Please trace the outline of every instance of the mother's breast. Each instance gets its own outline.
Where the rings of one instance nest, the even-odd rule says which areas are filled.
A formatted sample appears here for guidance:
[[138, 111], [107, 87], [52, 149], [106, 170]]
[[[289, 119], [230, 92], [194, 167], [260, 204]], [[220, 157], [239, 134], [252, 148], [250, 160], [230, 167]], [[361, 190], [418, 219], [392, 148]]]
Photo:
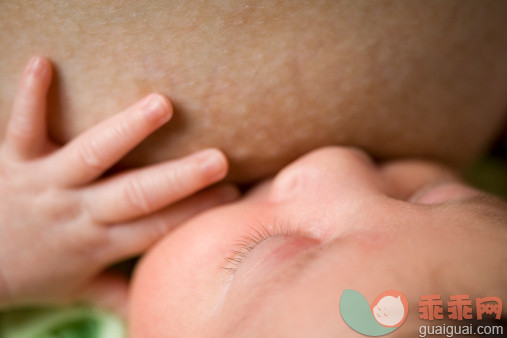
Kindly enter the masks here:
[[176, 108], [173, 120], [136, 149], [122, 163], [128, 166], [135, 166], [176, 157], [204, 147], [215, 146], [225, 151], [231, 162], [231, 180], [250, 181], [271, 174], [307, 151], [328, 144], [359, 145], [380, 159], [408, 156], [430, 157], [457, 164], [469, 160], [487, 144], [501, 125], [507, 103], [507, 66], [505, 4], [492, 2], [482, 3], [463, 1], [427, 4], [391, 2], [346, 2], [330, 1], [302, 2], [237, 1], [233, 3], [141, 2], [122, 5], [107, 3], [99, 7], [82, 1], [69, 5], [42, 2], [15, 4], [6, 2], [0, 3], [0, 38], [2, 42], [0, 90], [0, 122], [4, 126], [17, 79], [26, 60], [33, 54], [47, 55], [57, 67], [57, 81], [51, 92], [51, 135], [64, 143], [83, 130], [126, 107], [153, 90], [168, 95]]

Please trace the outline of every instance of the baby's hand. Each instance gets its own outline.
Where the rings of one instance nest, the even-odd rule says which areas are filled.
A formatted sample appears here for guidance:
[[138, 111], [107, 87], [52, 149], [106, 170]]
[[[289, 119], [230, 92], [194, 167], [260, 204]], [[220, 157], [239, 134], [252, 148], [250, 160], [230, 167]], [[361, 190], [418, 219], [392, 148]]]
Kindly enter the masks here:
[[120, 174], [101, 180], [97, 180], [104, 172], [146, 137], [169, 120], [172, 114], [171, 104], [161, 95], [153, 94], [121, 113], [96, 126], [60, 148], [48, 139], [46, 129], [46, 97], [51, 78], [51, 65], [43, 58], [33, 58], [25, 70], [13, 106], [12, 114], [0, 152], [0, 306], [19, 304], [66, 301], [79, 297], [84, 293], [110, 286], [109, 279], [98, 276], [102, 270], [112, 263], [141, 253], [175, 225], [204, 209], [234, 199], [238, 193], [230, 186], [215, 187], [184, 200], [180, 200], [223, 178], [227, 170], [227, 162], [222, 153], [214, 149], [202, 151], [188, 157]]

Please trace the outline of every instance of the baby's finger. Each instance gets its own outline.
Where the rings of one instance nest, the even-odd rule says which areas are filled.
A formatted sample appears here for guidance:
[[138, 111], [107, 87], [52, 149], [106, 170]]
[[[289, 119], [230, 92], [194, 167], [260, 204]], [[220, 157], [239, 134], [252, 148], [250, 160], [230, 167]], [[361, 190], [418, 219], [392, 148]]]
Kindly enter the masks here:
[[239, 196], [239, 190], [235, 187], [231, 185], [224, 185], [206, 190], [147, 217], [127, 223], [114, 225], [106, 228], [110, 242], [102, 256], [112, 261], [128, 258], [142, 253], [150, 247], [163, 236], [175, 227], [197, 214], [212, 207], [236, 200]]
[[170, 103], [164, 96], [157, 94], [152, 94], [124, 112], [112, 117], [76, 138], [48, 159], [48, 166], [57, 183], [66, 186], [73, 186], [87, 183], [95, 179], [124, 156], [133, 148], [154, 131], [160, 127], [172, 117], [172, 108]]
[[218, 149], [208, 149], [181, 159], [119, 175], [84, 190], [84, 198], [86, 207], [92, 218], [97, 222], [110, 223], [124, 221], [149, 214], [194, 193], [199, 190], [216, 182], [226, 175], [228, 165], [225, 157]]
[[11, 117], [6, 130], [4, 146], [7, 154], [13, 158], [25, 160], [39, 156], [45, 151], [47, 144], [46, 109], [47, 94], [51, 79], [51, 65], [47, 59], [40, 57], [34, 57], [30, 61], [24, 71], [19, 87], [18, 91], [14, 99]]

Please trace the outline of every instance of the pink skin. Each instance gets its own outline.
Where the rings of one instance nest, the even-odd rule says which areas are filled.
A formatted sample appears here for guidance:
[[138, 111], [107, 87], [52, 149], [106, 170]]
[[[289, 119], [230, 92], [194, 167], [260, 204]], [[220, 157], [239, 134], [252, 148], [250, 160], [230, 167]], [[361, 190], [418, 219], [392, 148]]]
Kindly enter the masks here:
[[[350, 148], [330, 147], [311, 152], [283, 169], [276, 177], [261, 184], [239, 201], [204, 212], [177, 228], [146, 255], [135, 274], [129, 316], [130, 333], [132, 337], [250, 337], [275, 336], [308, 337], [352, 336], [352, 332], [339, 316], [339, 297], [345, 288], [359, 290], [370, 303], [381, 291], [397, 289], [408, 297], [409, 315], [397, 334], [414, 334], [417, 321], [417, 301], [421, 295], [440, 293], [445, 300], [446, 295], [467, 292], [477, 296], [488, 294], [505, 297], [506, 270], [501, 266], [506, 259], [505, 244], [507, 237], [505, 223], [506, 207], [502, 202], [460, 183], [450, 171], [438, 165], [421, 161], [407, 160], [376, 166], [364, 153]], [[247, 254], [238, 245], [239, 240], [256, 232], [274, 232], [258, 244]], [[236, 266], [225, 260], [237, 249], [246, 257]]]
[[153, 94], [133, 106], [85, 132], [67, 144], [61, 147], [48, 139], [46, 123], [46, 96], [51, 80], [51, 65], [45, 58], [34, 57], [25, 70], [13, 106], [10, 120], [4, 140], [0, 140], [0, 284], [0, 308], [12, 305], [66, 302], [77, 299], [95, 300], [103, 305], [119, 308], [124, 304], [126, 293], [126, 282], [118, 277], [100, 273], [114, 262], [142, 253], [173, 227], [204, 209], [221, 204], [237, 197], [237, 191], [231, 186], [216, 187], [194, 195], [198, 191], [222, 179], [227, 173], [227, 162], [223, 154], [215, 149], [208, 149], [184, 158], [99, 179], [101, 175], [149, 135], [171, 119], [172, 109], [169, 100], [158, 94]]

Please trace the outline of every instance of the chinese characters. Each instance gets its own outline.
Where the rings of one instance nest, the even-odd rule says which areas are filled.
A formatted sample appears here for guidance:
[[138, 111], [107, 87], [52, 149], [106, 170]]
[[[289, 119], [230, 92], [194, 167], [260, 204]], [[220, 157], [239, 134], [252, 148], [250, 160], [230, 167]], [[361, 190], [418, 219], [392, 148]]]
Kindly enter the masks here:
[[[447, 302], [447, 310], [446, 314], [448, 319], [459, 321], [473, 319], [473, 313], [472, 300], [468, 294], [464, 294], [462, 295], [452, 295]], [[444, 303], [439, 294], [421, 296], [419, 303], [419, 318], [431, 321], [444, 319]], [[482, 320], [484, 314], [490, 315], [495, 314], [495, 319], [499, 320], [502, 312], [502, 300], [498, 297], [485, 297], [483, 298], [475, 298], [476, 318], [478, 320]]]

